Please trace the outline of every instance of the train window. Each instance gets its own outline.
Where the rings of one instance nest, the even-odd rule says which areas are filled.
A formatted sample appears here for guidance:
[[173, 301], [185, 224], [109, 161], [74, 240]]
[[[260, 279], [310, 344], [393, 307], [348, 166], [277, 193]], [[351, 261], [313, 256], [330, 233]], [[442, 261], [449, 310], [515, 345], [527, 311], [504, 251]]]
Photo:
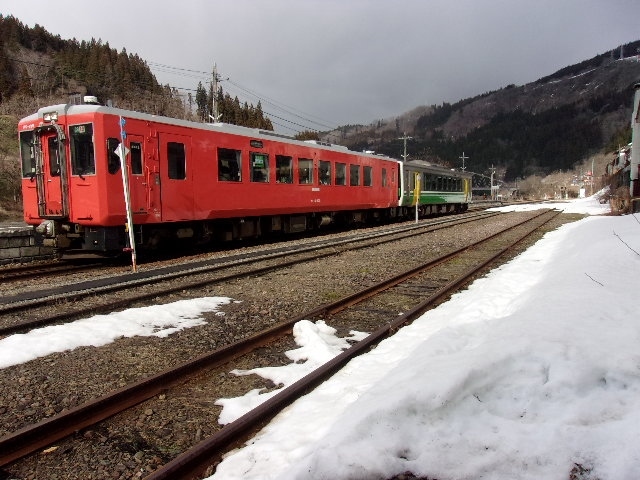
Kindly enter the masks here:
[[110, 174], [114, 174], [119, 171], [121, 165], [120, 161], [120, 157], [116, 153], [116, 149], [119, 148], [120, 142], [117, 138], [107, 138], [107, 151], [108, 171]]
[[250, 180], [253, 182], [269, 183], [269, 168], [268, 155], [261, 153], [251, 152], [251, 176]]
[[382, 183], [382, 187], [387, 187], [388, 185], [387, 174], [387, 170], [386, 168], [382, 168], [382, 177], [381, 179]]
[[351, 164], [349, 170], [350, 176], [349, 185], [352, 186], [359, 186], [360, 184], [360, 166], [358, 165]]
[[331, 185], [331, 162], [319, 160], [319, 170], [318, 168], [319, 175], [319, 181], [321, 185]]
[[224, 181], [241, 182], [241, 151], [232, 149], [222, 148], [217, 148], [218, 162], [218, 181]]
[[56, 136], [54, 137], [49, 137], [48, 140], [49, 170], [51, 176], [60, 176], [60, 161], [58, 143], [58, 137]]
[[436, 190], [438, 191], [442, 191], [443, 189], [442, 185], [443, 181], [442, 177], [437, 177], [436, 186]]
[[183, 143], [173, 142], [167, 142], [168, 175], [170, 179], [182, 180], [186, 179], [186, 160], [185, 147]]
[[313, 161], [309, 159], [300, 158], [298, 161], [298, 166], [299, 184], [313, 184]]
[[131, 174], [136, 175], [142, 175], [143, 171], [142, 164], [142, 148], [141, 143], [137, 142], [130, 142], [130, 156], [131, 170]]
[[292, 162], [293, 160], [291, 156], [276, 155], [276, 183], [285, 183], [289, 184], [293, 183], [293, 175]]
[[33, 132], [29, 131], [30, 132], [20, 132], [20, 148], [22, 168], [22, 173], [23, 177], [33, 177], [36, 173], [33, 140]]
[[335, 184], [338, 185], [346, 185], [346, 164], [342, 163], [336, 163], [335, 166]]
[[363, 178], [364, 186], [372, 186], [373, 182], [373, 178], [372, 167], [370, 166], [364, 166], [363, 169]]
[[95, 174], [95, 159], [93, 137], [93, 125], [89, 122], [88, 124], [74, 125], [70, 127], [70, 139], [71, 159], [72, 175], [86, 175]]

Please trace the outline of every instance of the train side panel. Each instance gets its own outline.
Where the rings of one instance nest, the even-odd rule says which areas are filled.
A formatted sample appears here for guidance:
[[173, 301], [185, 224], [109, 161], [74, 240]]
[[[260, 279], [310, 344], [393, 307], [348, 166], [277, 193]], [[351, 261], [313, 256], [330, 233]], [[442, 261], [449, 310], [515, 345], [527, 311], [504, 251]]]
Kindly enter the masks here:
[[441, 212], [466, 210], [471, 199], [471, 174], [449, 170], [442, 167], [427, 164], [426, 162], [416, 161], [402, 164], [400, 181], [401, 185], [399, 205], [406, 207], [418, 205], [422, 210], [424, 214]]
[[[244, 136], [232, 136], [206, 132], [200, 136], [192, 138], [193, 148], [192, 169], [195, 173], [193, 193], [196, 218], [205, 219], [228, 218], [239, 216], [267, 216], [361, 209], [390, 208], [394, 203], [396, 161], [363, 157], [314, 148], [306, 145], [289, 144]], [[336, 180], [336, 164], [344, 165], [346, 177]], [[229, 170], [229, 159], [239, 163], [232, 174]], [[382, 187], [383, 167], [386, 171], [386, 186]], [[167, 201], [163, 196], [163, 209], [167, 207]], [[367, 173], [366, 183], [364, 176], [365, 169]]]

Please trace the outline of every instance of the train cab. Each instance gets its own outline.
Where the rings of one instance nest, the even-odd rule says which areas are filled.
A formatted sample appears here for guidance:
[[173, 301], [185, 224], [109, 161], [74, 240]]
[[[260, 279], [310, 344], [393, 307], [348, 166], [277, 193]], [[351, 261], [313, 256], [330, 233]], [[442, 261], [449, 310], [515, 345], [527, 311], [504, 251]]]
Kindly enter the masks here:
[[[115, 226], [124, 224], [124, 197], [121, 177], [109, 178], [104, 175], [107, 171], [119, 170], [120, 160], [111, 149], [115, 148], [119, 131], [117, 122], [112, 122], [112, 139], [105, 138], [105, 122], [111, 118], [97, 114], [102, 107], [95, 102], [95, 97], [88, 97], [82, 105], [65, 104], [42, 108], [35, 114], [19, 121], [19, 138], [21, 159], [24, 212], [24, 221], [37, 227], [37, 231], [43, 234], [46, 245], [62, 248], [78, 248], [92, 251], [92, 244], [98, 250], [121, 248], [125, 238]], [[111, 215], [114, 209], [121, 212], [120, 217]]]

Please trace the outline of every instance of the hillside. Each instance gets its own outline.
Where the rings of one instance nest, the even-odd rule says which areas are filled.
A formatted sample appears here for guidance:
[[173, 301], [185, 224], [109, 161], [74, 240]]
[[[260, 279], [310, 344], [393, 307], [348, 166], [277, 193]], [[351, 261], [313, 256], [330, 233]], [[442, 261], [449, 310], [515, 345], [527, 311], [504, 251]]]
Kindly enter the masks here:
[[201, 83], [194, 90], [196, 95], [185, 96], [169, 85], [160, 85], [146, 62], [136, 54], [131, 54], [124, 48], [119, 52], [100, 40], [66, 40], [50, 33], [40, 26], [28, 27], [14, 17], [0, 15], [0, 114], [12, 115], [18, 118], [31, 114], [41, 106], [67, 102], [71, 94], [94, 95], [103, 103], [110, 102], [119, 108], [130, 109], [152, 114], [194, 120], [209, 119], [213, 97], [215, 93], [219, 113], [225, 122], [268, 129], [274, 128], [264, 116], [259, 102], [256, 107], [224, 93], [221, 87], [214, 93], [211, 87], [207, 90]]
[[[618, 58], [620, 48], [575, 65], [566, 67], [553, 74], [522, 86], [510, 85], [497, 91], [486, 93], [451, 104], [421, 106], [394, 119], [381, 120], [366, 126], [348, 126], [326, 134], [326, 140], [343, 143], [354, 149], [364, 149], [399, 157], [403, 154], [403, 142], [400, 138], [405, 133], [412, 138], [407, 143], [408, 158], [418, 158], [453, 167], [460, 167], [462, 151], [469, 157], [466, 164], [467, 169], [485, 174], [494, 165], [507, 181], [532, 175], [547, 175], [554, 171], [571, 169], [596, 153], [609, 152], [630, 141], [630, 119], [632, 110], [633, 84], [640, 80], [640, 62], [637, 57]], [[639, 41], [624, 46], [622, 51], [635, 52], [640, 45]]]
[[16, 219], [21, 217], [20, 177], [16, 135], [16, 126], [19, 119], [36, 111], [42, 106], [66, 103], [72, 94], [94, 95], [103, 103], [111, 102], [114, 106], [159, 115], [192, 120], [208, 119], [212, 113], [212, 100], [215, 93], [219, 114], [224, 122], [272, 130], [271, 121], [263, 114], [260, 102], [256, 107], [224, 93], [221, 87], [217, 92], [198, 84], [194, 98], [185, 96], [169, 85], [160, 85], [145, 61], [137, 55], [129, 53], [124, 48], [119, 52], [100, 40], [66, 40], [47, 31], [39, 25], [30, 28], [14, 17], [0, 15], [0, 219]]

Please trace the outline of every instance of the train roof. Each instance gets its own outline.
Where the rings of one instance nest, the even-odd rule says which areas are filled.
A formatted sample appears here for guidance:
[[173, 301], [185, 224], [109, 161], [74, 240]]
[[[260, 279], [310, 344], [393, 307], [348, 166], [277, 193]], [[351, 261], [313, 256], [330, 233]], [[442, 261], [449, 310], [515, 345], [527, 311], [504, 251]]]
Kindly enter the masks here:
[[40, 108], [37, 112], [20, 120], [20, 124], [38, 123], [42, 121], [45, 114], [56, 112], [59, 116], [96, 113], [112, 115], [141, 120], [161, 123], [169, 125], [213, 131], [236, 135], [248, 136], [253, 138], [269, 140], [275, 140], [300, 145], [312, 145], [317, 148], [347, 153], [397, 162], [400, 160], [389, 157], [368, 152], [360, 152], [351, 150], [344, 146], [321, 141], [311, 140], [303, 141], [290, 136], [267, 130], [240, 126], [223, 123], [204, 123], [145, 113], [92, 103], [93, 104], [60, 104]]
[[410, 160], [404, 163], [407, 168], [415, 167], [419, 167], [417, 169], [424, 172], [437, 174], [442, 175], [447, 175], [457, 177], [472, 177], [473, 173], [464, 171], [457, 170], [438, 165], [433, 164], [429, 162], [422, 160]]
[[362, 152], [351, 150], [344, 146], [321, 141], [311, 140], [304, 141], [296, 139], [290, 136], [271, 131], [222, 123], [204, 123], [151, 114], [92, 103], [75, 104], [69, 103], [42, 107], [35, 113], [22, 119], [19, 124], [27, 125], [31, 123], [39, 123], [43, 121], [44, 115], [55, 112], [59, 115], [71, 115], [97, 113], [124, 117], [176, 126], [220, 132], [229, 134], [246, 136], [258, 139], [273, 140], [300, 145], [312, 145], [317, 148], [396, 162], [409, 167], [418, 167], [423, 171], [443, 175], [471, 177], [472, 173], [454, 170], [441, 166], [432, 164], [423, 160], [414, 160], [404, 161], [369, 151]]

